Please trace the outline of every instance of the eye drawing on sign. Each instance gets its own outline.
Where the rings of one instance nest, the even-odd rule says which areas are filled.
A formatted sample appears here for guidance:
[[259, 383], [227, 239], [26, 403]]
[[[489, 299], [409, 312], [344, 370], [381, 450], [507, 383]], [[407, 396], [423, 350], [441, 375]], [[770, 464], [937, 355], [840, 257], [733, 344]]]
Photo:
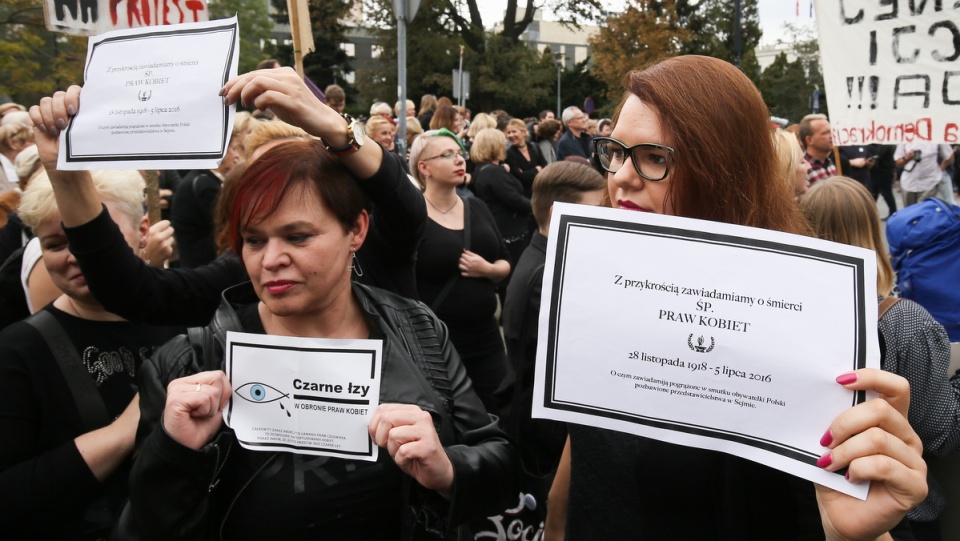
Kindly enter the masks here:
[[[252, 403], [267, 403], [277, 401], [285, 398], [289, 398], [289, 394], [285, 393], [274, 387], [264, 383], [254, 382], [249, 382], [234, 390], [234, 393], [241, 398]], [[285, 411], [288, 417], [291, 416], [290, 412], [284, 407], [282, 403], [279, 403], [281, 409]]]

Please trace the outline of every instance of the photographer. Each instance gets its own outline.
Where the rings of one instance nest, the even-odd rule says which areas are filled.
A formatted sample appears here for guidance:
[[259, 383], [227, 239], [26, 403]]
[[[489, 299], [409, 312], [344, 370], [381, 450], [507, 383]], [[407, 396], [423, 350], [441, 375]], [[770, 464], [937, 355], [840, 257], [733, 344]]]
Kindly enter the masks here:
[[940, 184], [944, 176], [944, 172], [953, 162], [953, 152], [948, 144], [917, 143], [903, 143], [898, 146], [894, 156], [897, 168], [904, 168], [900, 179], [904, 205], [908, 206], [938, 195]]

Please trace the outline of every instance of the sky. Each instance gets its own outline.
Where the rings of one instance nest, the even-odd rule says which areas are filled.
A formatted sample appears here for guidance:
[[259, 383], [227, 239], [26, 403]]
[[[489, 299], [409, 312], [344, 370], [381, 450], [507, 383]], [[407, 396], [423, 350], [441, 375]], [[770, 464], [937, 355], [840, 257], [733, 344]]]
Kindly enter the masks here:
[[[813, 0], [800, 0], [800, 17], [797, 16], [797, 0], [758, 0], [761, 24], [764, 32], [762, 44], [775, 44], [777, 40], [783, 36], [783, 22], [812, 24], [813, 20], [810, 16], [810, 4]], [[481, 0], [479, 4], [485, 25], [490, 25], [494, 21], [501, 18], [506, 5], [506, 0]], [[617, 4], [614, 0], [611, 4]], [[548, 14], [545, 18], [549, 18]]]

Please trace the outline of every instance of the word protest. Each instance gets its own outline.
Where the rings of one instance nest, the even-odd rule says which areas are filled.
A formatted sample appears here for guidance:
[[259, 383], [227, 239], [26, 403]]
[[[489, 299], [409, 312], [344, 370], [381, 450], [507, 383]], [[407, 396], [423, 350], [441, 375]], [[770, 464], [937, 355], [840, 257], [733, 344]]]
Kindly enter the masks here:
[[960, 143], [960, 3], [955, 0], [816, 0], [818, 34], [834, 144], [845, 145], [872, 143], [892, 144], [913, 142]]
[[44, 0], [43, 5], [47, 29], [70, 34], [88, 36], [97, 35], [111, 30], [209, 21], [209, 15], [206, 0]]

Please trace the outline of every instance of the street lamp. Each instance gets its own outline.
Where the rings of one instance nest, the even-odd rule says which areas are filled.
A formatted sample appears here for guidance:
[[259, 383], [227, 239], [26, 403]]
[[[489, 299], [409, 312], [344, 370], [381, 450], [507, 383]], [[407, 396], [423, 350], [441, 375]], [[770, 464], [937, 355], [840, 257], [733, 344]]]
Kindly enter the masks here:
[[563, 61], [564, 53], [559, 52], [553, 54], [556, 62], [557, 70], [557, 101], [556, 118], [561, 119], [561, 71], [563, 67]]

